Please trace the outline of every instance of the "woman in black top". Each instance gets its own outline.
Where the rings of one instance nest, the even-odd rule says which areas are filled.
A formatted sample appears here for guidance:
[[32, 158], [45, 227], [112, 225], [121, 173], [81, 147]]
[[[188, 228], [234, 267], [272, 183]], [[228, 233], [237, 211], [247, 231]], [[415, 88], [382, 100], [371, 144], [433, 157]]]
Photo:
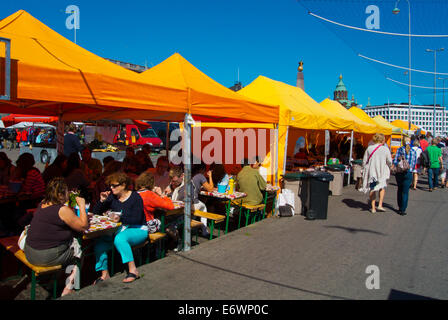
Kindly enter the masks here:
[[[80, 209], [80, 217], [77, 216], [72, 209], [64, 205], [69, 199], [69, 195], [68, 188], [63, 178], [59, 177], [50, 181], [46, 189], [45, 196], [43, 200], [35, 212], [27, 233], [25, 248], [24, 252], [27, 259], [30, 263], [39, 266], [54, 266], [61, 265], [65, 267], [69, 265], [76, 265], [76, 260], [71, 245], [76, 232], [83, 232], [89, 229], [89, 225], [87, 215], [85, 209], [85, 199], [77, 197], [76, 201]], [[62, 294], [65, 295], [72, 292], [74, 278], [78, 268], [74, 268], [70, 276], [72, 281], [68, 282]]]
[[111, 248], [112, 240], [121, 256], [123, 264], [128, 264], [128, 273], [123, 282], [127, 283], [132, 282], [139, 278], [139, 274], [135, 264], [132, 252], [132, 246], [140, 244], [148, 239], [148, 229], [143, 209], [143, 201], [137, 192], [131, 190], [132, 182], [131, 178], [121, 171], [107, 176], [106, 183], [110, 186], [111, 191], [100, 192], [100, 201], [95, 204], [93, 211], [96, 214], [100, 214], [110, 210], [113, 212], [118, 213], [122, 223], [122, 227], [117, 232], [114, 239], [110, 236], [104, 236], [95, 241], [95, 254], [96, 260], [95, 271], [101, 272], [101, 276], [96, 280], [94, 284], [109, 279], [107, 251]]

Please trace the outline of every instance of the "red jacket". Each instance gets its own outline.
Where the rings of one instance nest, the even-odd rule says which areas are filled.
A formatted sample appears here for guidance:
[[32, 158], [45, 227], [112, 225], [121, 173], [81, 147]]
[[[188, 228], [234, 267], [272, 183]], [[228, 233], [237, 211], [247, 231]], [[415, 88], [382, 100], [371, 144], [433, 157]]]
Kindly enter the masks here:
[[27, 131], [25, 130], [24, 129], [21, 133], [21, 141], [27, 141], [28, 135]]
[[143, 201], [143, 207], [146, 218], [146, 221], [150, 221], [154, 219], [154, 212], [156, 208], [164, 209], [166, 210], [170, 210], [174, 209], [174, 205], [170, 198], [165, 197], [163, 198], [153, 192], [149, 190], [141, 191], [138, 192], [141, 197]]
[[17, 128], [16, 130], [16, 141], [20, 143], [21, 139], [21, 133]]
[[428, 141], [424, 139], [420, 140], [420, 146], [424, 152], [426, 149], [429, 145]]

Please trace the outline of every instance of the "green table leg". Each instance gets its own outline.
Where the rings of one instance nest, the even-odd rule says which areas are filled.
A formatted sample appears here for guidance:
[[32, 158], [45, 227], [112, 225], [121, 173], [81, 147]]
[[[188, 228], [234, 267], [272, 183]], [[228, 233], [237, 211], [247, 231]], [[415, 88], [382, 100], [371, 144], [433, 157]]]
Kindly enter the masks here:
[[214, 225], [214, 221], [212, 220], [210, 224], [210, 236], [209, 240], [212, 240], [213, 238]]
[[230, 214], [231, 200], [229, 200], [226, 206], [226, 225], [225, 234], [229, 233], [228, 232], [229, 220]]
[[34, 271], [32, 271], [31, 274], [32, 279], [31, 282], [31, 300], [35, 300], [36, 290], [36, 276]]

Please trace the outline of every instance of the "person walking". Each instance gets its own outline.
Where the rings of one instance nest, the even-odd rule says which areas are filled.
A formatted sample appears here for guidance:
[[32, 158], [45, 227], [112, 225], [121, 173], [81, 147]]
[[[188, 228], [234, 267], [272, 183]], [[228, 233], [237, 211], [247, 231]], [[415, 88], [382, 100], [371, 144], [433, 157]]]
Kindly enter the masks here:
[[418, 176], [421, 170], [420, 157], [420, 156], [422, 152], [422, 148], [420, 147], [420, 143], [418, 139], [415, 139], [413, 143], [412, 151], [413, 150], [416, 152], [417, 162], [415, 169], [413, 171], [413, 190], [417, 190]]
[[441, 170], [440, 174], [442, 186], [440, 187], [444, 188], [448, 188], [448, 182], [446, 178], [447, 171], [448, 165], [448, 139], [444, 139], [444, 144], [441, 149], [442, 155], [443, 168]]
[[428, 176], [429, 192], [438, 189], [439, 170], [443, 168], [442, 151], [437, 145], [439, 141], [437, 138], [433, 138], [431, 145], [426, 150], [428, 154], [429, 160]]
[[[395, 158], [393, 162], [393, 168], [395, 172], [395, 176], [397, 184], [397, 194], [398, 214], [405, 216], [408, 203], [409, 194], [409, 190], [412, 182], [412, 176], [416, 166], [417, 160], [417, 153], [411, 147], [410, 142], [410, 138], [406, 137], [403, 141], [403, 146], [397, 150]], [[409, 166], [407, 168], [406, 161]]]
[[[387, 181], [390, 177], [390, 168], [392, 165], [392, 159], [390, 151], [388, 147], [384, 145], [385, 141], [385, 137], [384, 134], [378, 133], [372, 137], [373, 144], [366, 149], [363, 159], [363, 186], [359, 190], [365, 193], [369, 192], [369, 198], [370, 212], [375, 213], [377, 210], [383, 212], [387, 211], [383, 207], [383, 202], [385, 194], [385, 189], [387, 186]], [[376, 209], [376, 192], [379, 192], [379, 201], [378, 206]]]
[[82, 151], [83, 147], [80, 142], [79, 138], [75, 133], [76, 128], [74, 124], [70, 124], [67, 129], [67, 133], [64, 136], [64, 155], [68, 157], [73, 153], [77, 153]]

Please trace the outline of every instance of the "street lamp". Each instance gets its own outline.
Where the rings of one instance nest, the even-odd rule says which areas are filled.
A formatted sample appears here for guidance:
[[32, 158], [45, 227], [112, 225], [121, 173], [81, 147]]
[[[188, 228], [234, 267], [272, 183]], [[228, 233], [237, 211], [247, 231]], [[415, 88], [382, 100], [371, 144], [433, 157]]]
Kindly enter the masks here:
[[433, 135], [435, 138], [436, 134], [436, 95], [437, 91], [436, 84], [437, 80], [436, 65], [436, 60], [437, 52], [441, 52], [444, 51], [444, 48], [441, 48], [437, 49], [426, 49], [426, 52], [433, 52], [434, 54], [434, 100], [433, 127]]
[[[408, 99], [408, 130], [411, 130], [411, 101], [412, 97], [411, 90], [411, 10], [410, 1], [406, 0], [408, 4], [408, 10], [409, 8], [408, 16], [409, 24], [408, 22], [409, 30], [409, 80]], [[400, 0], [396, 0], [398, 1], [395, 3], [395, 7], [392, 12], [392, 13], [396, 15], [400, 13], [400, 9], [398, 7], [399, 2], [400, 4]]]
[[445, 114], [446, 109], [445, 102], [445, 81], [448, 80], [448, 77], [442, 78], [444, 77], [439, 77], [438, 79], [443, 81], [443, 104], [442, 102], [443, 108], [443, 119], [442, 123], [443, 127], [443, 133], [446, 134], [445, 121], [446, 123]]

